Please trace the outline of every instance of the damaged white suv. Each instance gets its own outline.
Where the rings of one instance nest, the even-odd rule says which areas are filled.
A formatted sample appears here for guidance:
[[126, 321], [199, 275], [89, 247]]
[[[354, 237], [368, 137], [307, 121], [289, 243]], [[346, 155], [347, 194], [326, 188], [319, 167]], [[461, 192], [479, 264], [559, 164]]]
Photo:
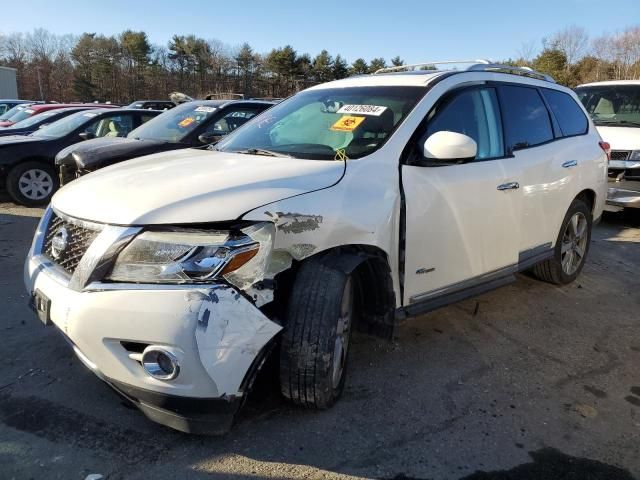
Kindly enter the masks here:
[[128, 161], [76, 180], [57, 193], [39, 225], [25, 268], [25, 282], [41, 321], [56, 326], [85, 365], [155, 421], [186, 432], [217, 433], [226, 431], [267, 355], [279, 355], [281, 392], [294, 403], [313, 408], [328, 408], [343, 390], [350, 335], [354, 327], [388, 337], [397, 321], [511, 282], [516, 272], [532, 268], [540, 278], [562, 285], [575, 279], [585, 263], [593, 221], [600, 218], [607, 191], [607, 156], [601, 139], [573, 92], [532, 71], [478, 62], [463, 70], [389, 71], [313, 86], [265, 112], [209, 150], [172, 151]]

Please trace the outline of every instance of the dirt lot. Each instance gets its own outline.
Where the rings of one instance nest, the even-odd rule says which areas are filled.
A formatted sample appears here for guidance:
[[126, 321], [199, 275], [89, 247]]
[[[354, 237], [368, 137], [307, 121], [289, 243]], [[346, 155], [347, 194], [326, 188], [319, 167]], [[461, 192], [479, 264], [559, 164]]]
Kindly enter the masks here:
[[590, 257], [579, 282], [561, 289], [521, 275], [514, 285], [407, 322], [397, 329], [393, 343], [361, 335], [355, 339], [345, 396], [331, 411], [309, 412], [291, 407], [280, 399], [267, 370], [233, 431], [223, 439], [187, 436], [153, 424], [123, 402], [79, 363], [55, 329], [45, 328], [28, 308], [22, 280], [22, 266], [40, 211], [0, 203], [0, 358], [5, 362], [0, 372], [0, 479], [83, 479], [94, 472], [110, 479], [141, 479], [340, 478], [355, 477], [397, 479], [539, 479], [543, 478], [626, 479], [640, 474], [640, 221], [610, 214], [595, 230]]

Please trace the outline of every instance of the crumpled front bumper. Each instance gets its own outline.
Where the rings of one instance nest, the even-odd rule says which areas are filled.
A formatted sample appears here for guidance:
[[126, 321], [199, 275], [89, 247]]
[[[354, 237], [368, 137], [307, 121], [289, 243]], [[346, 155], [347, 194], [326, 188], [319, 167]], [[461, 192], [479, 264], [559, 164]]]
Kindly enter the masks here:
[[[150, 419], [182, 431], [194, 433], [222, 433], [228, 429], [254, 372], [270, 342], [282, 327], [269, 319], [236, 289], [225, 284], [190, 286], [104, 284], [94, 282], [80, 291], [71, 289], [64, 276], [45, 256], [36, 254], [28, 258], [25, 267], [25, 284], [32, 297], [36, 290], [50, 300], [50, 321], [63, 333], [85, 365], [140, 408]], [[180, 373], [175, 379], [168, 381], [159, 380], [146, 373], [140, 361], [140, 355], [131, 351], [131, 345], [158, 345], [172, 352], [180, 363]]]

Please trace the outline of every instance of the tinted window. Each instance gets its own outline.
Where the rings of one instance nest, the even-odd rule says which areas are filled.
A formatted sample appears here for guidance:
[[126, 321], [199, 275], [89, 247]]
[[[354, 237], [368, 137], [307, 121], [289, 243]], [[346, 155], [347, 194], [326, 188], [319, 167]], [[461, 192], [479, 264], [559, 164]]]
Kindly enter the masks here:
[[212, 133], [218, 135], [225, 135], [233, 131], [237, 128], [241, 126], [258, 113], [255, 109], [247, 108], [242, 108], [240, 109], [235, 109], [228, 112], [221, 118], [207, 128], [205, 133]]
[[569, 136], [583, 134], [587, 132], [588, 126], [588, 122], [583, 112], [571, 96], [565, 93], [556, 90], [546, 89], [542, 89], [543, 94], [560, 126], [563, 136]]
[[500, 86], [500, 95], [507, 145], [509, 150], [534, 146], [552, 140], [554, 137], [548, 112], [544, 103], [537, 90], [533, 88], [510, 86]]
[[601, 85], [582, 87], [575, 89], [576, 93], [590, 115], [596, 125], [629, 126], [637, 126], [640, 122], [640, 85]]
[[475, 89], [461, 92], [449, 100], [442, 103], [429, 113], [427, 129], [418, 142], [419, 150], [430, 135], [439, 131], [447, 131], [459, 133], [469, 136], [476, 141], [477, 147], [476, 160], [504, 157], [504, 148], [499, 109], [494, 89]]

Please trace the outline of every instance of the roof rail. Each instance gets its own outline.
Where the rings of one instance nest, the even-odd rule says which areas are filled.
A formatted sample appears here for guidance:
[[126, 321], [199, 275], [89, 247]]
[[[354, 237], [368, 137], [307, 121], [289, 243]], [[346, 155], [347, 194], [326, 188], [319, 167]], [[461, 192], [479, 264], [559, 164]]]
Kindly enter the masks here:
[[556, 83], [554, 78], [546, 74], [537, 71], [525, 66], [515, 66], [500, 64], [490, 63], [488, 64], [479, 64], [470, 66], [467, 70], [470, 71], [483, 71], [490, 72], [511, 74], [523, 76], [545, 81]]
[[[436, 65], [453, 64], [491, 64], [490, 61], [481, 59], [477, 60], [451, 60], [439, 61], [425, 62], [389, 67], [381, 68], [374, 72], [374, 74], [388, 73], [393, 72], [405, 70], [414, 70], [419, 67], [432, 67]], [[438, 70], [434, 68], [433, 70]]]
[[555, 80], [550, 76], [534, 70], [529, 67], [522, 67], [493, 63], [488, 60], [481, 59], [479, 60], [445, 61], [423, 62], [415, 64], [411, 64], [391, 67], [385, 67], [374, 72], [374, 74], [389, 73], [407, 70], [415, 70], [420, 67], [434, 67], [437, 65], [462, 64], [471, 64], [465, 71], [480, 71], [511, 74], [518, 75], [555, 83]]

